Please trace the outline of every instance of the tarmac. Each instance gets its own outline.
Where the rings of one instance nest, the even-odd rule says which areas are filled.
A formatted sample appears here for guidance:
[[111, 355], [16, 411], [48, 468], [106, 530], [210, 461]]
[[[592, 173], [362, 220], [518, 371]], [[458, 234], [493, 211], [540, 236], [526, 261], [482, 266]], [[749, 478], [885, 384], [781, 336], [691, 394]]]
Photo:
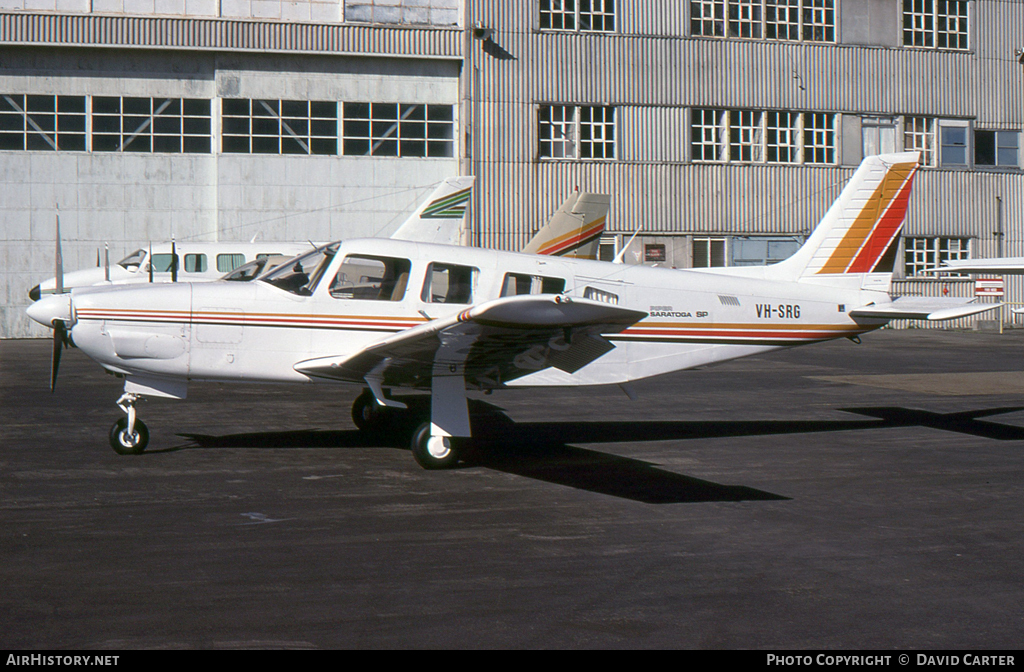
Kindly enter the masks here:
[[49, 341], [0, 340], [0, 650], [263, 649], [670, 649], [965, 651], [1017, 649], [1024, 640], [1024, 489], [1024, 332], [881, 331], [865, 335], [859, 345], [846, 340], [803, 347], [641, 381], [633, 402], [618, 388], [504, 391], [475, 400], [473, 421], [479, 445], [460, 469], [433, 472], [417, 467], [401, 436], [375, 440], [356, 431], [349, 414], [358, 387], [192, 384], [186, 401], [151, 400], [138, 407], [152, 435], [143, 455], [117, 456], [107, 442], [122, 384], [76, 350], [64, 351], [56, 392], [49, 392]]

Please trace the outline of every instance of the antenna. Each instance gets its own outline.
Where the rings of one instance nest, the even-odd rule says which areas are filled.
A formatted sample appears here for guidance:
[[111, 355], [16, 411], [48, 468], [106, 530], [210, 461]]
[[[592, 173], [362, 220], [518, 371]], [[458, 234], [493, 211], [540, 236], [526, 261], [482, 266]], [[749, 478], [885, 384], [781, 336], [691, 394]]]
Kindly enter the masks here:
[[643, 229], [640, 226], [632, 235], [625, 245], [624, 245], [616, 256], [612, 263], [619, 264], [623, 263], [624, 256], [626, 251], [635, 238], [640, 232]]

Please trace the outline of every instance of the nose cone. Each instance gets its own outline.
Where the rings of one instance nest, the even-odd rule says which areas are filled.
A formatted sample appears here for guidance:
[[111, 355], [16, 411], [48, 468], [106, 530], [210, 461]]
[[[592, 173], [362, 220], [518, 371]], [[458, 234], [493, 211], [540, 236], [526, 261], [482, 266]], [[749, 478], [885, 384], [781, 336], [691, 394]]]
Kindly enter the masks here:
[[35, 302], [26, 309], [27, 315], [35, 321], [51, 329], [54, 320], [58, 319], [70, 322], [71, 318], [71, 293], [49, 295]]
[[32, 301], [39, 301], [41, 294], [41, 290], [39, 285], [35, 285], [29, 292], [29, 296]]

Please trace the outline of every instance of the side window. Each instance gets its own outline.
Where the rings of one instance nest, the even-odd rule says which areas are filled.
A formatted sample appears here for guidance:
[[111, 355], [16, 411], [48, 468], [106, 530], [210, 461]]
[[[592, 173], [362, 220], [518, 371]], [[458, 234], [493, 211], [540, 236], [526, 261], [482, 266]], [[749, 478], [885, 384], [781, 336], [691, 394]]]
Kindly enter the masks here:
[[207, 259], [205, 254], [186, 254], [184, 257], [184, 271], [190, 273], [204, 273], [207, 269]]
[[559, 294], [563, 292], [565, 287], [565, 280], [561, 278], [555, 278], [525, 274], [507, 273], [503, 281], [501, 295], [502, 297], [529, 294]]
[[243, 254], [217, 254], [217, 268], [218, 272], [225, 273], [232, 271], [246, 262]]
[[445, 303], [468, 304], [472, 302], [472, 290], [478, 269], [472, 267], [441, 263], [430, 263], [427, 272], [421, 298], [425, 303]]
[[360, 255], [349, 255], [344, 258], [330, 288], [331, 297], [342, 299], [388, 301], [401, 301], [406, 291], [411, 263], [406, 259]]
[[153, 254], [151, 260], [152, 268], [153, 272], [159, 273], [170, 272], [171, 270], [173, 255], [168, 253], [166, 254]]

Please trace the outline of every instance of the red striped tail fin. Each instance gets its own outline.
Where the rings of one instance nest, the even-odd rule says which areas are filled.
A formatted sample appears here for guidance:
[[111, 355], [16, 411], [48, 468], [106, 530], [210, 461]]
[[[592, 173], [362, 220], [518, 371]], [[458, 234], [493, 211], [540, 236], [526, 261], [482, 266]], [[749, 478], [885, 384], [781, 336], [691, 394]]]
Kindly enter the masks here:
[[864, 160], [838, 198], [829, 209], [811, 236], [794, 256], [776, 265], [772, 275], [803, 279], [825, 280], [830, 277], [848, 279], [852, 276], [862, 276], [864, 286], [887, 284], [891, 278], [901, 231], [905, 218], [914, 176], [919, 165], [919, 152], [905, 152], [894, 154], [871, 156]]

